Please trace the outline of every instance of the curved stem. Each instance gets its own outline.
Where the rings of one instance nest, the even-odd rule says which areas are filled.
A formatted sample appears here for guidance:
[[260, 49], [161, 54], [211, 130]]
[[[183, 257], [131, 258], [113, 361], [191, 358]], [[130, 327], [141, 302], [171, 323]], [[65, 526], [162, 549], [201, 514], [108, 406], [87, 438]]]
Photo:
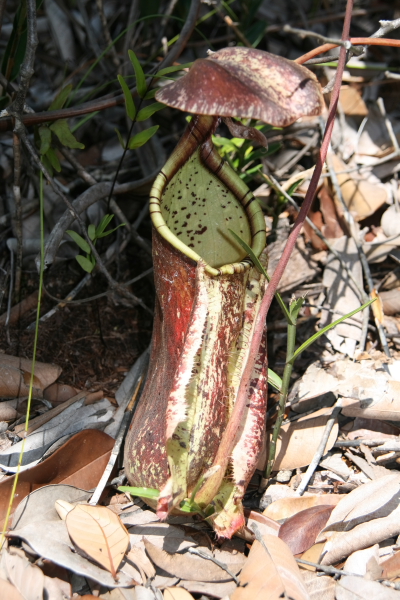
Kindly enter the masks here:
[[[350, 43], [355, 46], [360, 45], [372, 45], [381, 46], [400, 47], [400, 40], [391, 39], [385, 38], [349, 38]], [[332, 49], [338, 47], [338, 44], [331, 43], [327, 43], [320, 46], [297, 58], [294, 62], [299, 64], [303, 64], [309, 60], [323, 53], [327, 52]]]

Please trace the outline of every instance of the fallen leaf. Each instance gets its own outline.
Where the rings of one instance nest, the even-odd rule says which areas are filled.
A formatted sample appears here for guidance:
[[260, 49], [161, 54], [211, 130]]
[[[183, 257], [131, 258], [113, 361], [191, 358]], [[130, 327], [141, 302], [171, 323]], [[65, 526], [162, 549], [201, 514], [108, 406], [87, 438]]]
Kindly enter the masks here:
[[43, 397], [50, 402], [54, 407], [68, 400], [77, 394], [79, 390], [72, 386], [64, 384], [61, 384], [56, 382], [46, 388], [43, 393]]
[[[4, 354], [0, 354], [0, 397], [11, 398], [24, 396], [28, 396], [32, 369], [32, 360], [15, 357]], [[62, 370], [60, 367], [50, 364], [36, 361], [35, 366], [33, 382], [33, 397], [40, 398], [43, 396], [43, 390], [55, 381], [60, 375]]]
[[102, 506], [78, 505], [68, 513], [65, 520], [69, 535], [77, 546], [93, 559], [105, 568], [110, 571], [115, 579], [118, 568], [129, 545], [129, 534], [121, 522], [118, 516], [107, 508]]
[[396, 472], [360, 486], [345, 496], [341, 502], [334, 508], [326, 525], [323, 531], [341, 531], [350, 529], [359, 523], [380, 517], [384, 517], [388, 515], [398, 506], [400, 497], [400, 474]]
[[345, 115], [352, 116], [360, 116], [364, 117], [368, 115], [368, 109], [359, 91], [353, 86], [349, 85], [350, 86], [342, 86], [340, 92], [339, 98], [339, 102], [343, 111]]
[[144, 549], [136, 546], [133, 546], [126, 556], [126, 560], [133, 563], [134, 565], [138, 567], [141, 572], [143, 572], [146, 578], [152, 578], [155, 576], [156, 572], [153, 565], [147, 556]]
[[13, 585], [6, 580], [0, 578], [0, 597], [9, 600], [26, 600]]
[[130, 528], [129, 531], [131, 546], [139, 545], [140, 547], [144, 548], [142, 540], [144, 536], [149, 538], [152, 544], [168, 552], [179, 552], [190, 547], [197, 545], [196, 541], [190, 536], [186, 535], [183, 528], [165, 523], [155, 523], [157, 522], [144, 525], [135, 526]]
[[172, 587], [174, 588], [166, 588], [163, 593], [164, 599], [165, 600], [193, 600], [193, 597], [189, 592], [182, 588], [176, 587]]
[[371, 598], [374, 600], [400, 600], [400, 592], [391, 589], [377, 582], [368, 580], [360, 577], [346, 576], [337, 581], [335, 591], [337, 600], [363, 600]]
[[[63, 483], [78, 487], [95, 488], [99, 481], [108, 462], [110, 454], [115, 441], [109, 436], [101, 431], [94, 429], [89, 429], [76, 434], [51, 456], [38, 465], [19, 474], [13, 508], [32, 491], [53, 483]], [[0, 526], [3, 526], [15, 477], [11, 476], [0, 482]]]
[[259, 541], [255, 541], [252, 546], [246, 562], [240, 574], [240, 585], [231, 596], [231, 600], [253, 600], [258, 597], [267, 600], [277, 600], [283, 596], [296, 600], [310, 600], [304, 584], [298, 566], [288, 546], [281, 540], [274, 536], [266, 535], [262, 537], [267, 550]]
[[347, 559], [343, 567], [343, 570], [355, 575], [359, 575], [364, 576], [367, 572], [367, 564], [370, 559], [374, 558], [379, 562], [379, 548], [378, 544], [374, 544], [376, 545], [352, 553]]
[[129, 511], [128, 510], [126, 514], [122, 513], [119, 515], [121, 520], [126, 527], [129, 528], [136, 525], [143, 525], [154, 522], [159, 522], [160, 520], [155, 513], [149, 510], [140, 510], [140, 509], [133, 512]]
[[300, 570], [302, 577], [311, 600], [335, 600], [335, 581], [330, 576], [321, 576], [315, 572], [306, 571]]
[[359, 524], [349, 531], [334, 533], [332, 537], [325, 545], [323, 558], [320, 564], [327, 565], [334, 564], [349, 556], [355, 551], [363, 549], [392, 537], [400, 534], [400, 506], [388, 516], [381, 518], [376, 518], [371, 521]]
[[43, 600], [44, 575], [42, 570], [17, 554], [12, 553], [5, 551], [4, 564], [6, 568], [8, 578], [10, 581], [20, 593], [24, 600]]
[[395, 554], [386, 560], [381, 563], [380, 564], [383, 569], [382, 578], [385, 579], [392, 579], [400, 575], [400, 552], [396, 552]]
[[[302, 554], [301, 559], [310, 562], [318, 564], [326, 542], [320, 542], [315, 544], [307, 550]], [[310, 565], [303, 564], [299, 564], [301, 570], [306, 570], [316, 572], [316, 568], [314, 566]]]
[[[274, 470], [290, 470], [303, 467], [309, 465], [318, 447], [324, 432], [326, 424], [332, 411], [328, 408], [317, 412], [312, 415], [302, 417], [296, 421], [283, 425], [280, 432], [280, 436], [277, 442], [276, 459], [274, 466]], [[338, 429], [337, 423], [335, 423], [329, 436], [324, 453], [331, 449], [337, 439]]]
[[342, 398], [343, 407], [341, 411], [343, 415], [351, 417], [364, 417], [370, 419], [378, 419], [396, 421], [400, 421], [400, 382], [396, 381], [389, 381], [387, 385], [386, 398], [377, 403], [374, 403], [373, 406], [368, 406], [368, 403], [362, 400], [357, 400], [353, 398]]
[[264, 510], [263, 514], [277, 521], [287, 519], [300, 512], [309, 508], [322, 505], [331, 506], [336, 506], [344, 497], [336, 494], [324, 494], [322, 495], [313, 495], [289, 498], [281, 498], [272, 503]]
[[302, 553], [313, 546], [318, 535], [325, 525], [334, 507], [321, 505], [315, 506], [299, 512], [286, 521], [281, 527], [279, 531], [279, 538], [283, 540], [288, 546], [294, 555]]
[[[228, 581], [232, 579], [226, 571], [211, 561], [192, 554], [182, 553], [171, 554], [161, 549], [154, 545], [146, 539], [144, 539], [145, 548], [148, 555], [154, 564], [168, 573], [181, 579], [203, 581], [208, 582], [213, 581]], [[236, 570], [231, 563], [230, 568], [234, 571], [240, 570], [242, 562], [240, 561]]]

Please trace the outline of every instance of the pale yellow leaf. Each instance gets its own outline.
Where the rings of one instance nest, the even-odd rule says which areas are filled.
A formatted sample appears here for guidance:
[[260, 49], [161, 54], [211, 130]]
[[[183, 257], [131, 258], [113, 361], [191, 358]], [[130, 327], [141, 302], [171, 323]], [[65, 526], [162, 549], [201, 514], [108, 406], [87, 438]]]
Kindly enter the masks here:
[[163, 593], [164, 597], [164, 600], [193, 600], [193, 596], [186, 590], [182, 588], [174, 587], [170, 588], [166, 588]]
[[231, 600], [276, 600], [285, 597], [295, 600], [310, 600], [296, 562], [288, 546], [280, 539], [271, 535], [261, 536], [266, 547], [256, 540], [252, 546], [247, 560], [240, 574], [240, 585], [231, 596]]
[[117, 570], [124, 556], [129, 544], [129, 535], [118, 516], [106, 507], [85, 505], [78, 505], [66, 515], [66, 523], [69, 535], [75, 544], [88, 555], [111, 573], [115, 579]]

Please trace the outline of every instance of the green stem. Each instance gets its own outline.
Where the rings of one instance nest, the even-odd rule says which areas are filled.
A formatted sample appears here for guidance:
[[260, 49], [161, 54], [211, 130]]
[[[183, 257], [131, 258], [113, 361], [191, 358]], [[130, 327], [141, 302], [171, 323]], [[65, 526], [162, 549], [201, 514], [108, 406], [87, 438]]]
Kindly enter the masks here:
[[305, 299], [301, 298], [293, 302], [289, 310], [291, 322], [288, 321], [287, 336], [287, 342], [286, 361], [282, 381], [282, 385], [279, 398], [278, 411], [277, 417], [274, 426], [269, 446], [269, 455], [262, 485], [270, 478], [275, 463], [277, 442], [281, 427], [284, 418], [285, 410], [289, 389], [290, 381], [294, 363], [293, 356], [295, 351], [296, 335], [296, 325], [299, 311]]

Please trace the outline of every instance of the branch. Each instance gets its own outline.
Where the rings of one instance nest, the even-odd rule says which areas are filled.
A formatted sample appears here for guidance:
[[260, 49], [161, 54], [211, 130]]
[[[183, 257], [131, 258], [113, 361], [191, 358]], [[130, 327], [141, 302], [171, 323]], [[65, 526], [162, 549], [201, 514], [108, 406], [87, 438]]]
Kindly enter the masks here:
[[[379, 46], [400, 47], [400, 40], [391, 39], [385, 38], [372, 38], [369, 37], [365, 38], [350, 38], [351, 46], [365, 46], [374, 45]], [[327, 43], [320, 46], [297, 58], [294, 62], [299, 64], [303, 64], [309, 60], [321, 54], [329, 51], [338, 46], [338, 43]]]

